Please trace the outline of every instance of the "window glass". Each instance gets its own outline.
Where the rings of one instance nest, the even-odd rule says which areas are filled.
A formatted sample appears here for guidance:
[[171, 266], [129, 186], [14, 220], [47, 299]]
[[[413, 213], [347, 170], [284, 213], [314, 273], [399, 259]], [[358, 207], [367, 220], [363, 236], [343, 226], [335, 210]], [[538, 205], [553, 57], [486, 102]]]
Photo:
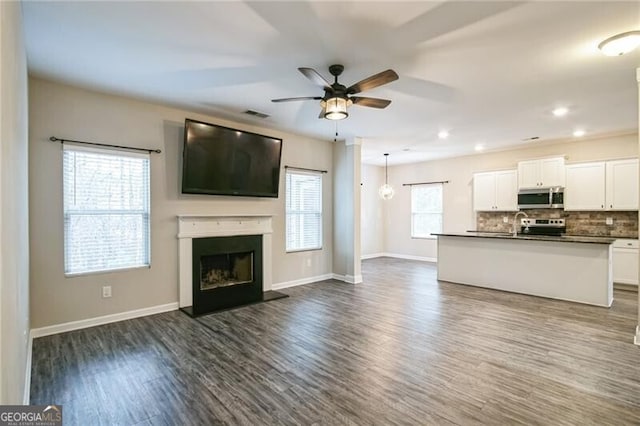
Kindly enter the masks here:
[[63, 158], [64, 226], [64, 273], [70, 275], [146, 266], [150, 265], [150, 198], [149, 155], [64, 145]]

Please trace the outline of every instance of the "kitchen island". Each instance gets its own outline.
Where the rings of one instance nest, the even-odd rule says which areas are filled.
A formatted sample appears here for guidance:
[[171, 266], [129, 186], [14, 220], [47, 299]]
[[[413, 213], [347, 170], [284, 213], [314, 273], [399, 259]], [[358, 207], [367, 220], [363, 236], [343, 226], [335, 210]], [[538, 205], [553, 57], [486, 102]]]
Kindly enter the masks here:
[[447, 233], [435, 234], [438, 238], [438, 280], [569, 301], [607, 307], [611, 306], [613, 298], [612, 265], [612, 248], [613, 238], [590, 237], [521, 235], [515, 236], [505, 233], [466, 232], [468, 233]]

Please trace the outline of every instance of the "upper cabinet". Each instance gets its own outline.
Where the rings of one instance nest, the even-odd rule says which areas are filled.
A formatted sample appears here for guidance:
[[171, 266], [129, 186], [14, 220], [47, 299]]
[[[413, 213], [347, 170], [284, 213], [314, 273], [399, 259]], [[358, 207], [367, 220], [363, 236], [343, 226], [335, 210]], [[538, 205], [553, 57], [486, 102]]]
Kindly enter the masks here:
[[475, 211], [517, 211], [517, 174], [516, 170], [506, 170], [493, 172], [475, 173], [473, 180], [473, 203]]
[[591, 163], [573, 164], [566, 166], [566, 186], [564, 194], [564, 210], [580, 210], [584, 211], [605, 210], [605, 173], [606, 167], [604, 162], [595, 162]]
[[610, 210], [638, 210], [638, 188], [639, 174], [638, 159], [629, 159], [625, 160], [610, 161], [606, 163], [606, 207]]
[[564, 206], [566, 210], [638, 210], [638, 160], [634, 159], [603, 162], [573, 164], [566, 166], [566, 182]]
[[518, 189], [531, 189], [548, 187], [565, 186], [565, 182], [564, 157], [555, 157], [542, 159], [522, 161], [518, 163]]

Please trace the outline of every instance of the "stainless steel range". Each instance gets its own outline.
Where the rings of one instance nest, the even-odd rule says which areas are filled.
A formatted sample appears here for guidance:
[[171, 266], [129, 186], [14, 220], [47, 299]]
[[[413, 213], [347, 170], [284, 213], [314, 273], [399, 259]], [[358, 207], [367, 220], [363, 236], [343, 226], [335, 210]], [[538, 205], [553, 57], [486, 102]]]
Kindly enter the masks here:
[[537, 235], [543, 235], [560, 236], [566, 232], [565, 219], [544, 219], [522, 218], [520, 222], [520, 234]]

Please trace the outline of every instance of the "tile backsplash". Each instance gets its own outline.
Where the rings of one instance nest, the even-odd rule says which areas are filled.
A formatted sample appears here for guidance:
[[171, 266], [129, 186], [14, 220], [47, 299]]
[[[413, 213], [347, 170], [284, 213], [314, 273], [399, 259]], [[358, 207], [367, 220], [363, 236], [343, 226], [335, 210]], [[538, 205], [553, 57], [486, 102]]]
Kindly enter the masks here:
[[[567, 230], [566, 235], [606, 236], [624, 238], [638, 238], [638, 211], [584, 211], [580, 212], [557, 209], [533, 209], [525, 211], [530, 218], [564, 218]], [[510, 232], [513, 224], [514, 212], [478, 212], [476, 216], [476, 223], [478, 231]], [[606, 218], [613, 218], [613, 225], [606, 225]], [[508, 217], [508, 223], [503, 222], [504, 216]]]

